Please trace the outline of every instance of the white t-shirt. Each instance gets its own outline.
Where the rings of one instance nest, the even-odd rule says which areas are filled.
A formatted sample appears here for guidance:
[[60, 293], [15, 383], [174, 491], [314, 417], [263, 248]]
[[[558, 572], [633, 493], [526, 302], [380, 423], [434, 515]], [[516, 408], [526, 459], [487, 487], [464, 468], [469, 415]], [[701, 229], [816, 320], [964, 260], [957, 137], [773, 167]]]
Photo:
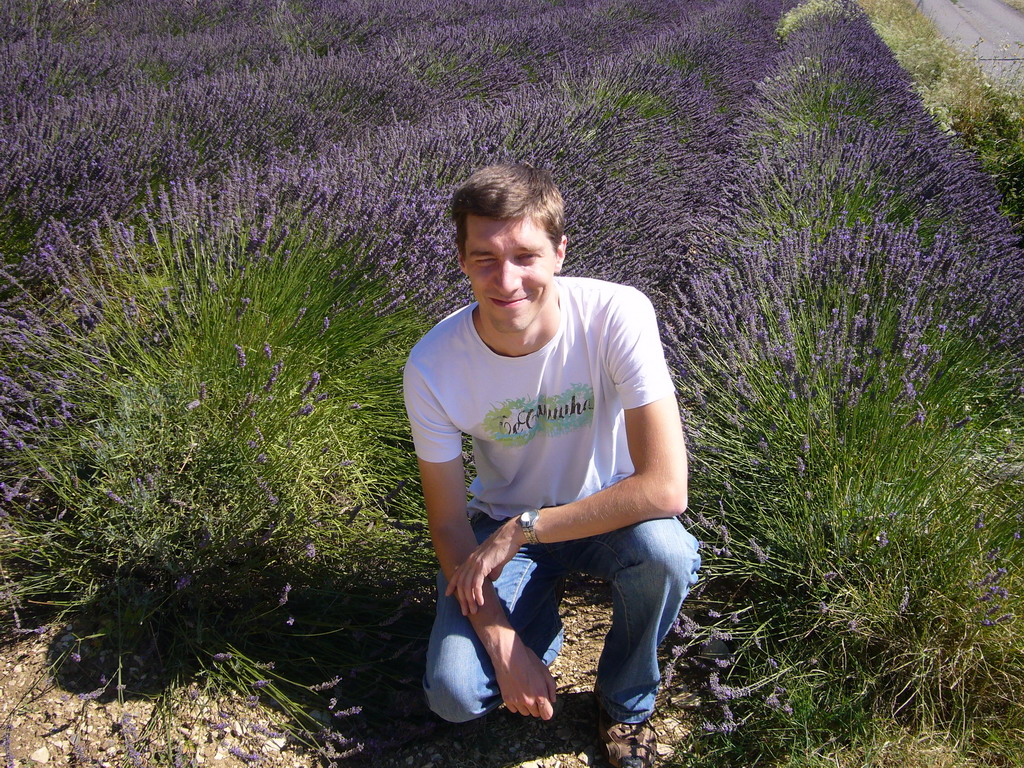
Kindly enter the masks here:
[[427, 462], [446, 462], [462, 455], [462, 433], [472, 436], [477, 475], [470, 487], [470, 510], [481, 510], [500, 521], [529, 509], [560, 505], [588, 496], [633, 473], [625, 432], [623, 409], [639, 407], [674, 394], [651, 302], [635, 288], [593, 279], [557, 277], [561, 326], [543, 348], [519, 358], [497, 355], [481, 340], [471, 318], [475, 303], [454, 312], [431, 329], [414, 347], [405, 368], [404, 393], [417, 456]]

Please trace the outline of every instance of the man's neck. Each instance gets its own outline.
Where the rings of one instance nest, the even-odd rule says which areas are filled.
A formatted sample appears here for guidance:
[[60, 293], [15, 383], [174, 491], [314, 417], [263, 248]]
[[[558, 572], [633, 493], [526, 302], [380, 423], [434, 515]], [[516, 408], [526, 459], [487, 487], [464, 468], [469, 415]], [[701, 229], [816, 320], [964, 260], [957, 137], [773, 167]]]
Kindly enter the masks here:
[[496, 329], [485, 328], [481, 321], [479, 307], [474, 307], [472, 314], [473, 324], [479, 338], [495, 354], [505, 357], [520, 357], [528, 355], [541, 349], [558, 334], [561, 324], [561, 296], [556, 294], [553, 310], [548, 317], [541, 318], [529, 328], [521, 332], [513, 332], [503, 333]]

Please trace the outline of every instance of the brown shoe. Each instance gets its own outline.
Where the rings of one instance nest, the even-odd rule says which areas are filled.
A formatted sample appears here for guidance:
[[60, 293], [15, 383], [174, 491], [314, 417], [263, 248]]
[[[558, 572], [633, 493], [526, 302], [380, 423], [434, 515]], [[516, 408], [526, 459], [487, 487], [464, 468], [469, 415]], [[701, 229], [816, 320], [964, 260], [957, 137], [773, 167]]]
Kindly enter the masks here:
[[616, 768], [653, 768], [657, 754], [656, 735], [648, 720], [638, 723], [622, 723], [612, 720], [598, 700], [598, 732], [603, 750], [610, 764]]

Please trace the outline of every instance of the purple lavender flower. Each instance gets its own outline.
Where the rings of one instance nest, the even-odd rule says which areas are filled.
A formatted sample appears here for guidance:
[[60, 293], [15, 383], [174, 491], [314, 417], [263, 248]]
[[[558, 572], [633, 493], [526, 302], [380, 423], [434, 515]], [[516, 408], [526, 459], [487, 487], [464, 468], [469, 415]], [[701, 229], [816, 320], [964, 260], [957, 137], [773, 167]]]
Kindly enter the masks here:
[[268, 502], [273, 506], [277, 506], [279, 503], [279, 497], [275, 494], [273, 492], [269, 484], [261, 477], [257, 476], [255, 479], [256, 484], [266, 495]]
[[752, 536], [749, 540], [752, 552], [759, 563], [766, 563], [768, 559], [768, 555], [761, 547], [755, 539]]
[[340, 675], [318, 684], [311, 685], [309, 689], [313, 692], [319, 692], [333, 688], [337, 686], [342, 681], [342, 677]]
[[702, 729], [707, 732], [728, 734], [733, 732], [741, 725], [735, 720], [735, 716], [728, 705], [721, 704], [720, 708], [722, 716], [721, 721], [715, 724], [705, 721], [702, 725]]
[[252, 298], [242, 298], [240, 301], [240, 306], [236, 312], [236, 321], [241, 319], [252, 302]]
[[133, 765], [137, 768], [143, 768], [146, 764], [144, 756], [140, 750], [138, 742], [139, 735], [132, 716], [126, 713], [120, 718], [120, 727], [119, 731], [129, 757]]
[[236, 344], [234, 346], [237, 356], [237, 363], [239, 368], [245, 368], [246, 364], [246, 355], [244, 349], [240, 345]]
[[301, 393], [301, 398], [306, 399], [316, 388], [320, 384], [321, 376], [319, 372], [314, 371]]
[[262, 757], [255, 753], [249, 753], [237, 746], [231, 746], [228, 750], [229, 753], [247, 763], [253, 764], [261, 761]]
[[272, 368], [271, 373], [267, 381], [263, 387], [265, 391], [269, 392], [278, 379], [284, 365], [283, 361], [277, 361]]

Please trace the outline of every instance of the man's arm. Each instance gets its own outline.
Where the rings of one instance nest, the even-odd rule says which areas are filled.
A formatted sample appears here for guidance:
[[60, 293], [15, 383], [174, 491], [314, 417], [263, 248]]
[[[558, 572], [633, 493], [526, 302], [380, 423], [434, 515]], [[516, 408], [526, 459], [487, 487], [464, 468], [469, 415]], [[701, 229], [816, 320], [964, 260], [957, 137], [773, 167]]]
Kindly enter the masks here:
[[632, 475], [597, 493], [566, 505], [544, 509], [535, 527], [539, 541], [548, 543], [596, 535], [650, 519], [674, 517], [684, 513], [688, 503], [687, 464], [685, 443], [676, 399], [673, 395], [640, 407], [625, 410], [625, 425], [629, 452], [635, 470]]
[[[590, 496], [562, 506], [544, 508], [535, 526], [535, 532], [539, 542], [550, 543], [593, 536], [650, 519], [671, 517], [681, 514], [687, 506], [687, 465], [685, 445], [676, 397], [670, 396], [652, 403], [624, 411], [627, 441], [634, 470], [632, 475]], [[460, 563], [449, 577], [448, 594], [457, 595], [464, 613], [483, 603], [487, 578], [494, 579], [526, 540], [516, 519], [504, 525]]]
[[[525, 645], [511, 626], [491, 583], [487, 582], [479, 587], [480, 602], [472, 605], [471, 611], [464, 602], [462, 607], [492, 661], [504, 702], [510, 711], [547, 719], [552, 718], [556, 687], [548, 669], [532, 650]], [[443, 572], [449, 580], [478, 544], [466, 516], [466, 489], [463, 463], [461, 457], [448, 462], [434, 463], [418, 460], [432, 541]]]

